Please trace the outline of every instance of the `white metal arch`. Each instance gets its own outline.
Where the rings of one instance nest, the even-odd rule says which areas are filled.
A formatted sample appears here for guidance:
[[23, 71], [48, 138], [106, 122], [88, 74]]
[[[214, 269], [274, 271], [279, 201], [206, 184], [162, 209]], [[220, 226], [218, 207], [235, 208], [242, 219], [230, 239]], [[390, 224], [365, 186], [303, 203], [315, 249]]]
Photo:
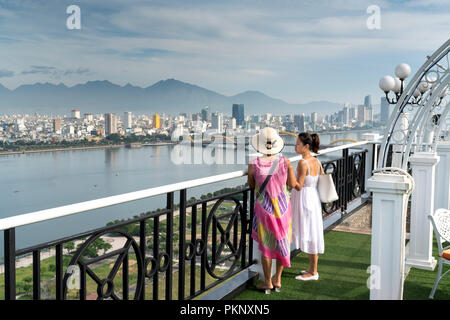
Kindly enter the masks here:
[[[428, 151], [435, 152], [444, 122], [447, 123], [449, 115], [447, 110], [450, 106], [448, 101], [450, 77], [450, 38], [431, 56], [427, 60], [412, 78], [399, 98], [397, 103], [390, 117], [388, 126], [386, 128], [383, 142], [381, 146], [379, 158], [378, 168], [384, 168], [387, 164], [387, 157], [390, 145], [395, 145], [399, 152], [401, 159], [399, 166], [402, 169], [407, 169], [410, 154], [414, 152], [423, 151]], [[425, 82], [429, 85], [429, 89], [423, 93], [419, 101], [414, 96], [414, 92], [418, 89], [420, 82]]]

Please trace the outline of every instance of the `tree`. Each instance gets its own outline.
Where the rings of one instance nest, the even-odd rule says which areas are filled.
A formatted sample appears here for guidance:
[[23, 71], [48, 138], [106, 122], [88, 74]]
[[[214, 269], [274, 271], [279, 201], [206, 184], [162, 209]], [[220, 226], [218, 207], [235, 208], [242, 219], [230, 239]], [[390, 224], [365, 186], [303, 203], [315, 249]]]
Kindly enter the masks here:
[[28, 276], [24, 278], [22, 284], [22, 288], [26, 295], [27, 295], [31, 294], [32, 288], [32, 277], [30, 276]]
[[105, 138], [108, 140], [110, 140], [114, 143], [119, 143], [122, 139], [122, 138], [119, 134], [115, 133], [113, 133], [109, 135]]
[[[98, 238], [92, 242], [85, 250], [83, 254], [83, 257], [87, 257], [91, 258], [96, 257], [98, 256], [98, 252], [99, 250], [103, 250], [103, 255], [108, 249], [112, 248], [112, 245], [106, 242], [102, 239]], [[82, 243], [78, 244], [77, 249], [81, 248]]]
[[75, 247], [74, 241], [70, 241], [64, 244], [64, 249], [66, 249], [68, 254], [72, 253]]

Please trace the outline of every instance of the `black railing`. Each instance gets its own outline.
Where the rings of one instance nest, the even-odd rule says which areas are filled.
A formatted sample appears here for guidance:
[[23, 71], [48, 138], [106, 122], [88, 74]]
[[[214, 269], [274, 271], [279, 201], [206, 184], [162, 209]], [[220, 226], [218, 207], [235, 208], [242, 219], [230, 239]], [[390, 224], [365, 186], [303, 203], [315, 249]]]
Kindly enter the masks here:
[[363, 150], [349, 155], [349, 149], [344, 149], [342, 157], [334, 160], [323, 162], [322, 165], [326, 173], [331, 173], [332, 175], [339, 198], [338, 200], [332, 203], [322, 204], [323, 213], [325, 218], [333, 213], [339, 211], [346, 212], [348, 204], [365, 193], [365, 176], [366, 156], [367, 150]]
[[[21, 293], [35, 300], [53, 298], [57, 300], [72, 299], [124, 299], [143, 300], [150, 297], [154, 300], [193, 299], [245, 269], [253, 264], [253, 241], [251, 237], [251, 223], [253, 219], [254, 199], [254, 191], [245, 185], [234, 191], [226, 194], [192, 202], [187, 201], [186, 189], [179, 190], [179, 208], [178, 215], [174, 209], [174, 191], [166, 194], [166, 209], [154, 212], [118, 223], [72, 236], [19, 250], [15, 249], [15, 228], [4, 229], [5, 267], [5, 300], [16, 300], [16, 257], [32, 253], [32, 288], [20, 288]], [[332, 173], [340, 199], [332, 204], [323, 205], [324, 218], [338, 210], [347, 211], [347, 204], [365, 192], [365, 178], [366, 150], [350, 154], [348, 149], [344, 149], [342, 158], [322, 163], [325, 171]], [[115, 235], [124, 239], [125, 243], [122, 247], [100, 255], [90, 250], [105, 235]], [[40, 257], [42, 251], [55, 246], [55, 262], [53, 279], [43, 281]], [[67, 249], [67, 244], [76, 240], [81, 240], [80, 246], [73, 252]], [[130, 226], [136, 226], [133, 233], [125, 231]], [[99, 275], [95, 272], [96, 268], [102, 269], [103, 275]], [[103, 270], [105, 265], [113, 266], [108, 271]], [[88, 294], [96, 289], [96, 295]], [[54, 289], [54, 294], [47, 294]]]
[[[167, 209], [122, 222], [61, 239], [18, 250], [15, 249], [15, 228], [5, 230], [5, 300], [12, 300], [16, 299], [16, 280], [15, 257], [33, 253], [32, 299], [41, 300], [41, 284], [40, 251], [56, 246], [55, 263], [55, 282], [51, 284], [55, 289], [55, 300], [72, 299], [86, 300], [87, 296], [87, 281], [89, 276], [96, 286], [97, 300], [103, 299], [146, 300], [146, 282], [151, 282], [153, 300], [164, 299], [192, 299], [252, 265], [252, 242], [249, 225], [253, 218], [253, 202], [248, 206], [248, 199], [254, 196], [253, 190], [247, 187], [230, 193], [190, 203], [186, 202], [186, 189], [180, 190], [180, 199], [179, 214], [175, 216], [174, 205], [174, 192], [167, 193]], [[126, 239], [125, 244], [120, 248], [102, 255], [91, 257], [87, 254], [92, 246], [102, 236], [115, 234]], [[106, 277], [98, 276], [91, 266], [113, 258], [113, 266]], [[64, 245], [75, 240], [87, 238], [71, 257], [70, 261], [63, 261], [69, 254], [63, 254]], [[138, 225], [139, 244], [132, 234], [122, 231], [121, 227], [134, 225]], [[122, 265], [121, 287], [117, 288], [117, 272]], [[78, 286], [75, 295], [70, 285], [75, 279]], [[223, 203], [232, 204], [232, 208], [223, 213]], [[133, 266], [133, 282], [129, 280], [131, 261]], [[160, 289], [162, 276], [165, 277], [163, 295]], [[153, 229], [149, 230], [148, 220], [152, 221]], [[174, 229], [174, 220], [178, 222], [178, 229]], [[208, 212], [208, 202], [214, 203]], [[185, 227], [188, 220], [191, 228]], [[146, 242], [151, 235], [150, 245]], [[174, 275], [178, 280], [174, 284]], [[228, 270], [223, 273], [222, 268]]]

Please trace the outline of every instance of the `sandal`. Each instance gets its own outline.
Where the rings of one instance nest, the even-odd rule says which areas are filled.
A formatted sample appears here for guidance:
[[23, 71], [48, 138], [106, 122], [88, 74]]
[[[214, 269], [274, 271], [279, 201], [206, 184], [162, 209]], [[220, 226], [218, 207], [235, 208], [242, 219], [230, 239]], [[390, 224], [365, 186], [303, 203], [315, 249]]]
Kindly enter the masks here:
[[279, 292], [277, 293], [281, 292], [281, 285], [277, 285], [273, 284], [273, 280], [272, 282], [273, 286], [276, 292]]
[[260, 285], [256, 286], [256, 289], [260, 290], [264, 290], [265, 294], [270, 294], [272, 289], [274, 288], [272, 287], [268, 287], [264, 285]]

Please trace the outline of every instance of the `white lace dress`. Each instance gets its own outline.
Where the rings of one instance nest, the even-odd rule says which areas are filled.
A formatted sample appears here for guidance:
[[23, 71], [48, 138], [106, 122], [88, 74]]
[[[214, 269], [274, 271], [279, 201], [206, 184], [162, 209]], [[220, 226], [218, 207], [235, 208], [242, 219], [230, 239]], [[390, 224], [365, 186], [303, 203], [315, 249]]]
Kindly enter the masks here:
[[[318, 179], [318, 175], [314, 176], [311, 176], [308, 161], [301, 159], [301, 161], [306, 161], [308, 167], [308, 171], [302, 189], [299, 191], [292, 189], [291, 196], [292, 220], [292, 235], [295, 248], [309, 254], [318, 254], [324, 253], [323, 221], [322, 218], [322, 208], [317, 187]], [[320, 161], [316, 158], [319, 163], [320, 166]]]

